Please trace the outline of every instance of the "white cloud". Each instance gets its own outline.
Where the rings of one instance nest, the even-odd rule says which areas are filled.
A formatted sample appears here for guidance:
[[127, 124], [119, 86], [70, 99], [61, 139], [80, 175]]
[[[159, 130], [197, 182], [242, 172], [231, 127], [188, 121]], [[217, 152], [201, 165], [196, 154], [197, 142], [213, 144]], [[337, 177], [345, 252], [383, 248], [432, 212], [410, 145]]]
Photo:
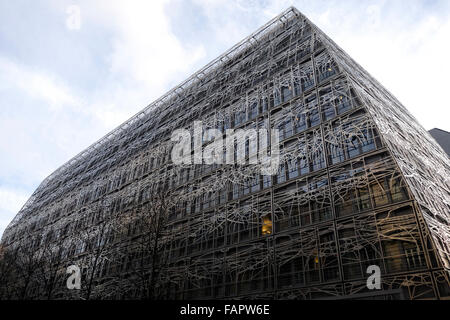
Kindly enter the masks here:
[[192, 66], [206, 55], [204, 46], [192, 47], [185, 46], [182, 41], [175, 36], [170, 27], [170, 17], [165, 10], [168, 1], [157, 0], [153, 1], [136, 0], [125, 5], [123, 1], [118, 0], [106, 1], [102, 0], [94, 3], [90, 1], [81, 2], [80, 6], [86, 23], [109, 30], [111, 35], [109, 40], [112, 50], [100, 59], [108, 66], [108, 73], [101, 85], [93, 90], [89, 99], [90, 111], [104, 126], [110, 130], [129, 118], [168, 91], [170, 87], [182, 81], [193, 72]]
[[0, 187], [0, 211], [17, 212], [24, 205], [27, 200], [28, 195], [21, 192]]
[[[0, 152], [9, 156], [0, 160], [0, 184], [16, 184], [28, 189], [72, 157], [164, 93], [176, 82], [180, 82], [193, 72], [192, 65], [205, 56], [203, 47], [187, 47], [171, 32], [169, 17], [165, 11], [166, 1], [134, 1], [126, 4], [122, 1], [79, 1], [80, 12], [83, 16], [83, 30], [77, 33], [77, 37], [89, 37], [89, 32], [102, 29], [111, 47], [110, 52], [101, 47], [102, 56], [94, 56], [97, 51], [89, 52], [98, 63], [107, 65], [107, 73], [102, 81], [86, 90], [80, 90], [81, 86], [69, 81], [70, 77], [65, 71], [51, 72], [47, 69], [37, 67], [35, 63], [27, 63], [27, 57], [13, 60], [0, 52], [0, 90], [3, 96], [0, 123]], [[25, 202], [24, 196], [18, 196], [12, 192], [3, 192], [0, 196], [8, 200], [8, 208], [0, 207], [0, 229], [4, 228]], [[54, 6], [64, 20], [68, 14], [78, 13], [72, 10], [68, 13], [64, 4], [54, 2]], [[79, 29], [75, 20], [65, 20], [65, 27], [71, 30]], [[16, 102], [20, 103], [23, 114], [14, 111]], [[45, 37], [52, 37], [53, 30], [49, 30]], [[28, 39], [20, 39], [20, 45]], [[61, 48], [63, 54], [69, 48]]]
[[34, 70], [31, 68], [14, 62], [0, 55], [0, 89], [9, 89], [13, 87], [19, 88], [19, 89], [32, 98], [44, 100], [51, 109], [56, 110], [60, 110], [64, 105], [76, 106], [80, 104], [79, 99], [71, 93], [69, 88], [61, 83], [63, 82], [54, 75], [47, 74], [40, 70]]
[[75, 5], [70, 5], [66, 10], [67, 15], [66, 24], [67, 29], [72, 30], [80, 30], [81, 28], [81, 11], [80, 7]]
[[166, 89], [167, 84], [176, 76], [189, 70], [191, 65], [204, 55], [203, 48], [191, 48], [185, 49], [182, 44], [173, 34], [170, 29], [170, 22], [164, 11], [165, 1], [136, 1], [124, 7], [122, 2], [114, 1], [108, 1], [108, 7], [111, 11], [114, 22], [118, 32], [114, 40], [113, 49], [111, 56], [111, 72], [115, 74], [121, 74], [129, 76], [134, 81], [145, 84], [148, 88], [152, 88], [156, 92]]
[[346, 29], [334, 32], [336, 42], [340, 45], [359, 63], [397, 97], [428, 131], [435, 127], [450, 131], [450, 104], [446, 96], [447, 78], [450, 71], [450, 66], [447, 62], [450, 51], [450, 44], [447, 40], [450, 34], [450, 21], [447, 16], [428, 15], [412, 24], [404, 22], [397, 26], [388, 23], [384, 25], [380, 22], [379, 26], [366, 33], [367, 29], [362, 25], [362, 32]]
[[15, 215], [21, 208], [25, 203], [30, 195], [21, 192], [0, 187], [0, 240], [4, 231]]

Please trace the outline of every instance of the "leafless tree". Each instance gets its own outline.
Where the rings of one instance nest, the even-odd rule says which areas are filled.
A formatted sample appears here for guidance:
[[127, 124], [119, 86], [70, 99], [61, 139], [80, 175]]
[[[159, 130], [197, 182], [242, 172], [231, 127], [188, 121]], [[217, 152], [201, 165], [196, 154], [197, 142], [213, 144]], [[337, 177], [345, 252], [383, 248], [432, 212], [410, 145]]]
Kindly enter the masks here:
[[15, 282], [14, 280], [16, 276], [15, 274], [16, 260], [18, 249], [10, 249], [0, 246], [0, 300], [11, 300], [14, 296]]
[[170, 194], [162, 188], [150, 194], [143, 205], [128, 215], [122, 220], [127, 227], [128, 245], [123, 247], [122, 250], [127, 258], [125, 268], [129, 276], [127, 280], [129, 289], [138, 298], [145, 300], [153, 300], [162, 299], [164, 284], [163, 270], [167, 265], [167, 256], [164, 252], [166, 243], [166, 226], [169, 214], [175, 200], [174, 194]]

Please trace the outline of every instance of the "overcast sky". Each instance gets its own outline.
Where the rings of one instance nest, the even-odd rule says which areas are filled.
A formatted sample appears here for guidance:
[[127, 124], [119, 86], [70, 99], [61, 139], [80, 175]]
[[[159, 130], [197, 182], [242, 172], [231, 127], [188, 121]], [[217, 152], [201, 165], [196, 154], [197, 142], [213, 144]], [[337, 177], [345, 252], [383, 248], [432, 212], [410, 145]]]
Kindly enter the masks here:
[[236, 43], [288, 7], [293, 4], [321, 28], [396, 96], [428, 130], [436, 127], [450, 131], [449, 110], [450, 0], [316, 0], [312, 1], [220, 0], [174, 0], [170, 1], [106, 0], [0, 0], [0, 234], [43, 179], [65, 162]]

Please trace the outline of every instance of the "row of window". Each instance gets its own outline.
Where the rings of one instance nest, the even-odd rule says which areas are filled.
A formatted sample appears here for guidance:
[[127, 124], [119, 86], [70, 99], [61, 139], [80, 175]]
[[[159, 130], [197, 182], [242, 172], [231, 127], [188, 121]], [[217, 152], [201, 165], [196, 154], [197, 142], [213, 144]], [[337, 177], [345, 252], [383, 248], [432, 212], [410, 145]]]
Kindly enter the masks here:
[[[246, 249], [251, 247], [241, 247], [244, 251], [231, 247], [225, 258], [223, 251], [211, 253], [203, 259], [208, 259], [208, 270], [213, 270], [212, 265], [217, 266], [218, 270], [226, 269], [226, 277], [212, 274], [205, 274], [201, 267], [201, 260], [196, 259], [192, 267], [185, 266], [190, 270], [189, 274], [197, 275], [196, 279], [207, 279], [202, 281], [193, 280], [184, 286], [189, 295], [201, 297], [209, 296], [211, 288], [215, 295], [242, 294], [254, 291], [261, 291], [274, 289], [273, 285], [267, 285], [277, 277], [278, 289], [345, 280], [367, 279], [367, 267], [371, 265], [381, 266], [382, 274], [389, 274], [427, 269], [427, 266], [422, 245], [400, 240], [388, 240], [380, 241], [375, 225], [369, 225], [365, 227], [365, 233], [361, 234], [359, 227], [350, 221], [343, 223], [338, 233], [338, 242], [335, 237], [334, 232], [329, 229], [311, 229], [302, 233], [284, 237], [278, 237], [273, 249], [264, 244], [255, 243], [254, 249]], [[285, 252], [281, 255], [277, 255], [273, 266], [265, 256], [274, 252]], [[402, 209], [404, 215], [413, 216], [412, 207]], [[343, 269], [343, 275], [339, 270], [339, 259]], [[341, 256], [338, 256], [337, 246], [339, 242]], [[246, 269], [251, 264], [256, 266], [251, 269]], [[226, 266], [233, 266], [233, 270], [228, 270]], [[356, 241], [363, 242], [358, 245]], [[262, 265], [259, 261], [265, 261]], [[194, 292], [198, 290], [205, 292]]]

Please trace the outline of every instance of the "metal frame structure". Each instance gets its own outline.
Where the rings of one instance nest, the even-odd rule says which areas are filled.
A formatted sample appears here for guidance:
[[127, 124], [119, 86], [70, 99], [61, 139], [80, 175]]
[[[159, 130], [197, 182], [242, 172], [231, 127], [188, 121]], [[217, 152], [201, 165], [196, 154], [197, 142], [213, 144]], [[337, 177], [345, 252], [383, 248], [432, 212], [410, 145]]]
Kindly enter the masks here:
[[[140, 215], [153, 212], [156, 206], [153, 195], [163, 186], [170, 191], [166, 221], [158, 239], [158, 261], [164, 261], [155, 283], [161, 298], [182, 299], [218, 298], [337, 299], [355, 298], [416, 299], [445, 299], [449, 298], [450, 242], [450, 162], [445, 153], [399, 102], [318, 28], [295, 8], [291, 7], [60, 168], [42, 183], [5, 232], [1, 244], [9, 249], [35, 242], [37, 251], [42, 244], [52, 242], [64, 248], [63, 261], [88, 266], [97, 246], [87, 246], [86, 238], [101, 247], [105, 221], [109, 221], [108, 232], [117, 231], [100, 258], [93, 291], [101, 298], [132, 298], [138, 296], [131, 271], [138, 262], [135, 249], [142, 234]], [[196, 120], [202, 120], [205, 128], [278, 128], [281, 133], [280, 169], [274, 177], [261, 176], [261, 165], [172, 165], [170, 157], [172, 145], [170, 134], [181, 127], [191, 131]], [[366, 270], [369, 265], [378, 265], [382, 272], [382, 291], [372, 293], [366, 286]], [[58, 298], [72, 297], [62, 288]], [[39, 282], [34, 287], [35, 296], [39, 297]]]

